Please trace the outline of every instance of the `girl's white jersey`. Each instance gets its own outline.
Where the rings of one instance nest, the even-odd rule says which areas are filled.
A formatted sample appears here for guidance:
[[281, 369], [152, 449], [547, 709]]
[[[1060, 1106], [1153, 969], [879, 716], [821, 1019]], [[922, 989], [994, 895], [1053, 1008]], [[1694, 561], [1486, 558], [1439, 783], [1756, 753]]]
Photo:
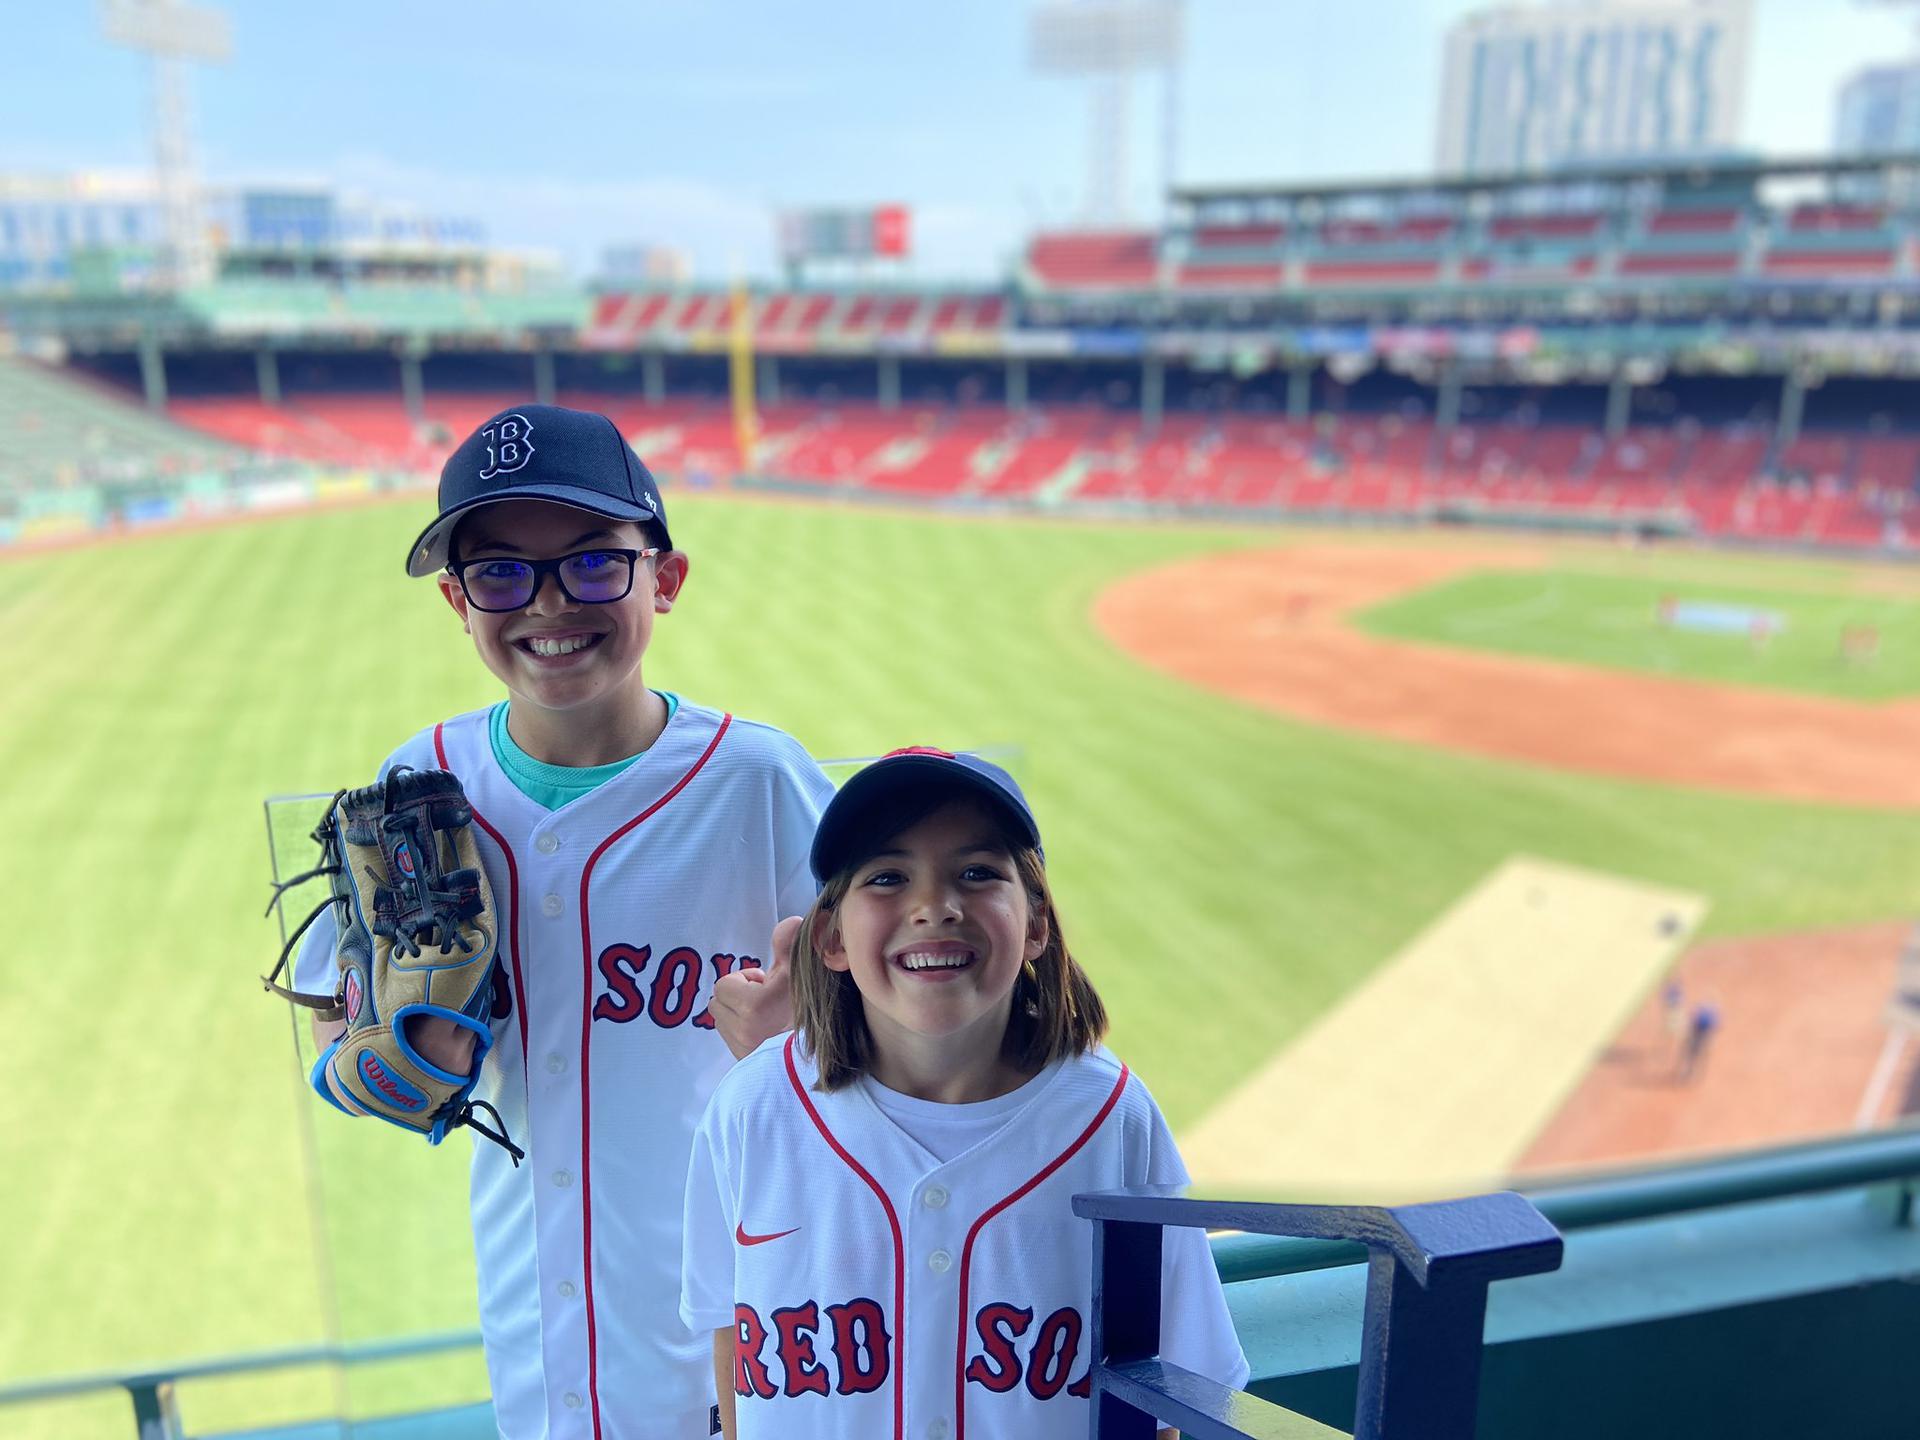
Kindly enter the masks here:
[[[715, 979], [737, 967], [761, 965], [776, 921], [805, 911], [814, 897], [807, 847], [832, 785], [796, 741], [773, 729], [683, 702], [654, 745], [616, 778], [553, 812], [521, 793], [496, 764], [483, 709], [416, 735], [387, 762], [455, 772], [475, 810], [479, 844], [502, 923], [493, 1044], [474, 1097], [493, 1105], [527, 1158], [517, 1169], [501, 1148], [476, 1140], [470, 1181], [481, 1321], [498, 1424], [503, 1436], [575, 1440], [692, 1440], [709, 1435], [713, 1396], [710, 1331], [690, 1332], [677, 1315], [684, 1184], [692, 1136], [707, 1101], [733, 1061], [708, 1012]], [[299, 988], [331, 993], [333, 930], [323, 917], [301, 951]]]
[[[986, 1139], [942, 1164], [885, 1115], [861, 1085], [822, 1093], [805, 1046], [790, 1035], [769, 1041], [740, 1063], [718, 1089], [696, 1136], [687, 1185], [682, 1316], [694, 1331], [735, 1330], [734, 1392], [740, 1440], [834, 1440], [848, 1436], [920, 1440], [1077, 1435], [1088, 1432], [1092, 1229], [1070, 1213], [1072, 1194], [1136, 1184], [1181, 1184], [1187, 1177], [1164, 1121], [1143, 1085], [1106, 1050], [1053, 1064], [1029, 1088], [1033, 1096]], [[1170, 1230], [1165, 1234], [1162, 1339], [1165, 1358], [1233, 1386], [1248, 1374], [1202, 1231]]]

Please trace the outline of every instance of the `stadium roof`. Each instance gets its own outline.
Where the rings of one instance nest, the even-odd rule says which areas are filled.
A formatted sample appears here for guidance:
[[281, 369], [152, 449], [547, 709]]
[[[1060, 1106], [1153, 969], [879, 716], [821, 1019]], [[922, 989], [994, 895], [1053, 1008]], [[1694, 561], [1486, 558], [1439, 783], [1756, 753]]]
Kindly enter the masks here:
[[1798, 176], [1853, 174], [1889, 170], [1920, 169], [1920, 151], [1862, 156], [1813, 156], [1783, 159], [1735, 156], [1685, 162], [1612, 164], [1495, 174], [1345, 179], [1287, 183], [1233, 183], [1175, 186], [1171, 196], [1176, 203], [1320, 199], [1354, 195], [1461, 193], [1599, 183], [1624, 183], [1654, 179], [1680, 181], [1689, 185]]

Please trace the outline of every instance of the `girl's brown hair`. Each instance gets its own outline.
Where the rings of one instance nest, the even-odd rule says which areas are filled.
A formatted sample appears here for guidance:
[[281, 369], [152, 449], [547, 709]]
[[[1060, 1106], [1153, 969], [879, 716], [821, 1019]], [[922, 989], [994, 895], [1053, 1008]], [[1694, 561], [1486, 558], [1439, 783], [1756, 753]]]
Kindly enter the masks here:
[[[1014, 988], [1002, 1055], [1024, 1073], [1032, 1073], [1057, 1059], [1091, 1050], [1102, 1040], [1108, 1023], [1103, 1003], [1086, 975], [1067, 948], [1040, 852], [1004, 833], [1002, 839], [1024, 887], [1033, 916], [1044, 919], [1047, 937], [1043, 953], [1023, 966]], [[844, 1087], [872, 1067], [872, 1038], [865, 1021], [862, 1000], [850, 974], [828, 968], [816, 938], [838, 926], [837, 908], [848, 892], [854, 872], [869, 858], [862, 854], [829, 878], [804, 919], [794, 944], [791, 979], [796, 1028], [805, 1039], [818, 1069], [820, 1089], [830, 1091]], [[944, 792], [930, 797], [917, 814], [908, 814], [883, 835], [874, 836], [875, 848], [952, 797]]]

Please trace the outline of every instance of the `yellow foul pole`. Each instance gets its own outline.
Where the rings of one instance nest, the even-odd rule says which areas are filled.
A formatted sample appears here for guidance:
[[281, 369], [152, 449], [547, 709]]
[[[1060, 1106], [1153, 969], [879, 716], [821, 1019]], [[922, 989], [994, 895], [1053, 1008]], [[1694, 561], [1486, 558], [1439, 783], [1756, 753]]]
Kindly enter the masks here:
[[752, 308], [750, 296], [743, 280], [736, 280], [732, 288], [730, 346], [730, 382], [735, 438], [742, 472], [751, 474], [755, 469], [759, 429], [755, 395], [755, 367], [752, 343]]

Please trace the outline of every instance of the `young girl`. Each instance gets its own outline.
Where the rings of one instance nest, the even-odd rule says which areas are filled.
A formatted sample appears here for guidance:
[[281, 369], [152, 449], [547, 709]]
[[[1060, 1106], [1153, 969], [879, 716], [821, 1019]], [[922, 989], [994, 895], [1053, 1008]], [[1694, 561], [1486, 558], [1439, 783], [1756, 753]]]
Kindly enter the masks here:
[[[824, 887], [794, 936], [791, 975], [797, 1029], [754, 1050], [719, 1086], [696, 1135], [685, 1209], [682, 1317], [693, 1330], [712, 1330], [720, 1417], [729, 1440], [852, 1436], [923, 1440], [1086, 1434], [1089, 1418], [1091, 1232], [1069, 1209], [1074, 1193], [1187, 1180], [1168, 1128], [1144, 1087], [1100, 1042], [1107, 1021], [1100, 999], [1067, 948], [1046, 881], [1038, 828], [1019, 788], [1003, 770], [977, 757], [918, 748], [893, 752], [854, 776], [828, 805], [811, 847], [811, 868]], [[1165, 1232], [1162, 1341], [1166, 1359], [1236, 1387], [1248, 1373], [1201, 1230]]]

